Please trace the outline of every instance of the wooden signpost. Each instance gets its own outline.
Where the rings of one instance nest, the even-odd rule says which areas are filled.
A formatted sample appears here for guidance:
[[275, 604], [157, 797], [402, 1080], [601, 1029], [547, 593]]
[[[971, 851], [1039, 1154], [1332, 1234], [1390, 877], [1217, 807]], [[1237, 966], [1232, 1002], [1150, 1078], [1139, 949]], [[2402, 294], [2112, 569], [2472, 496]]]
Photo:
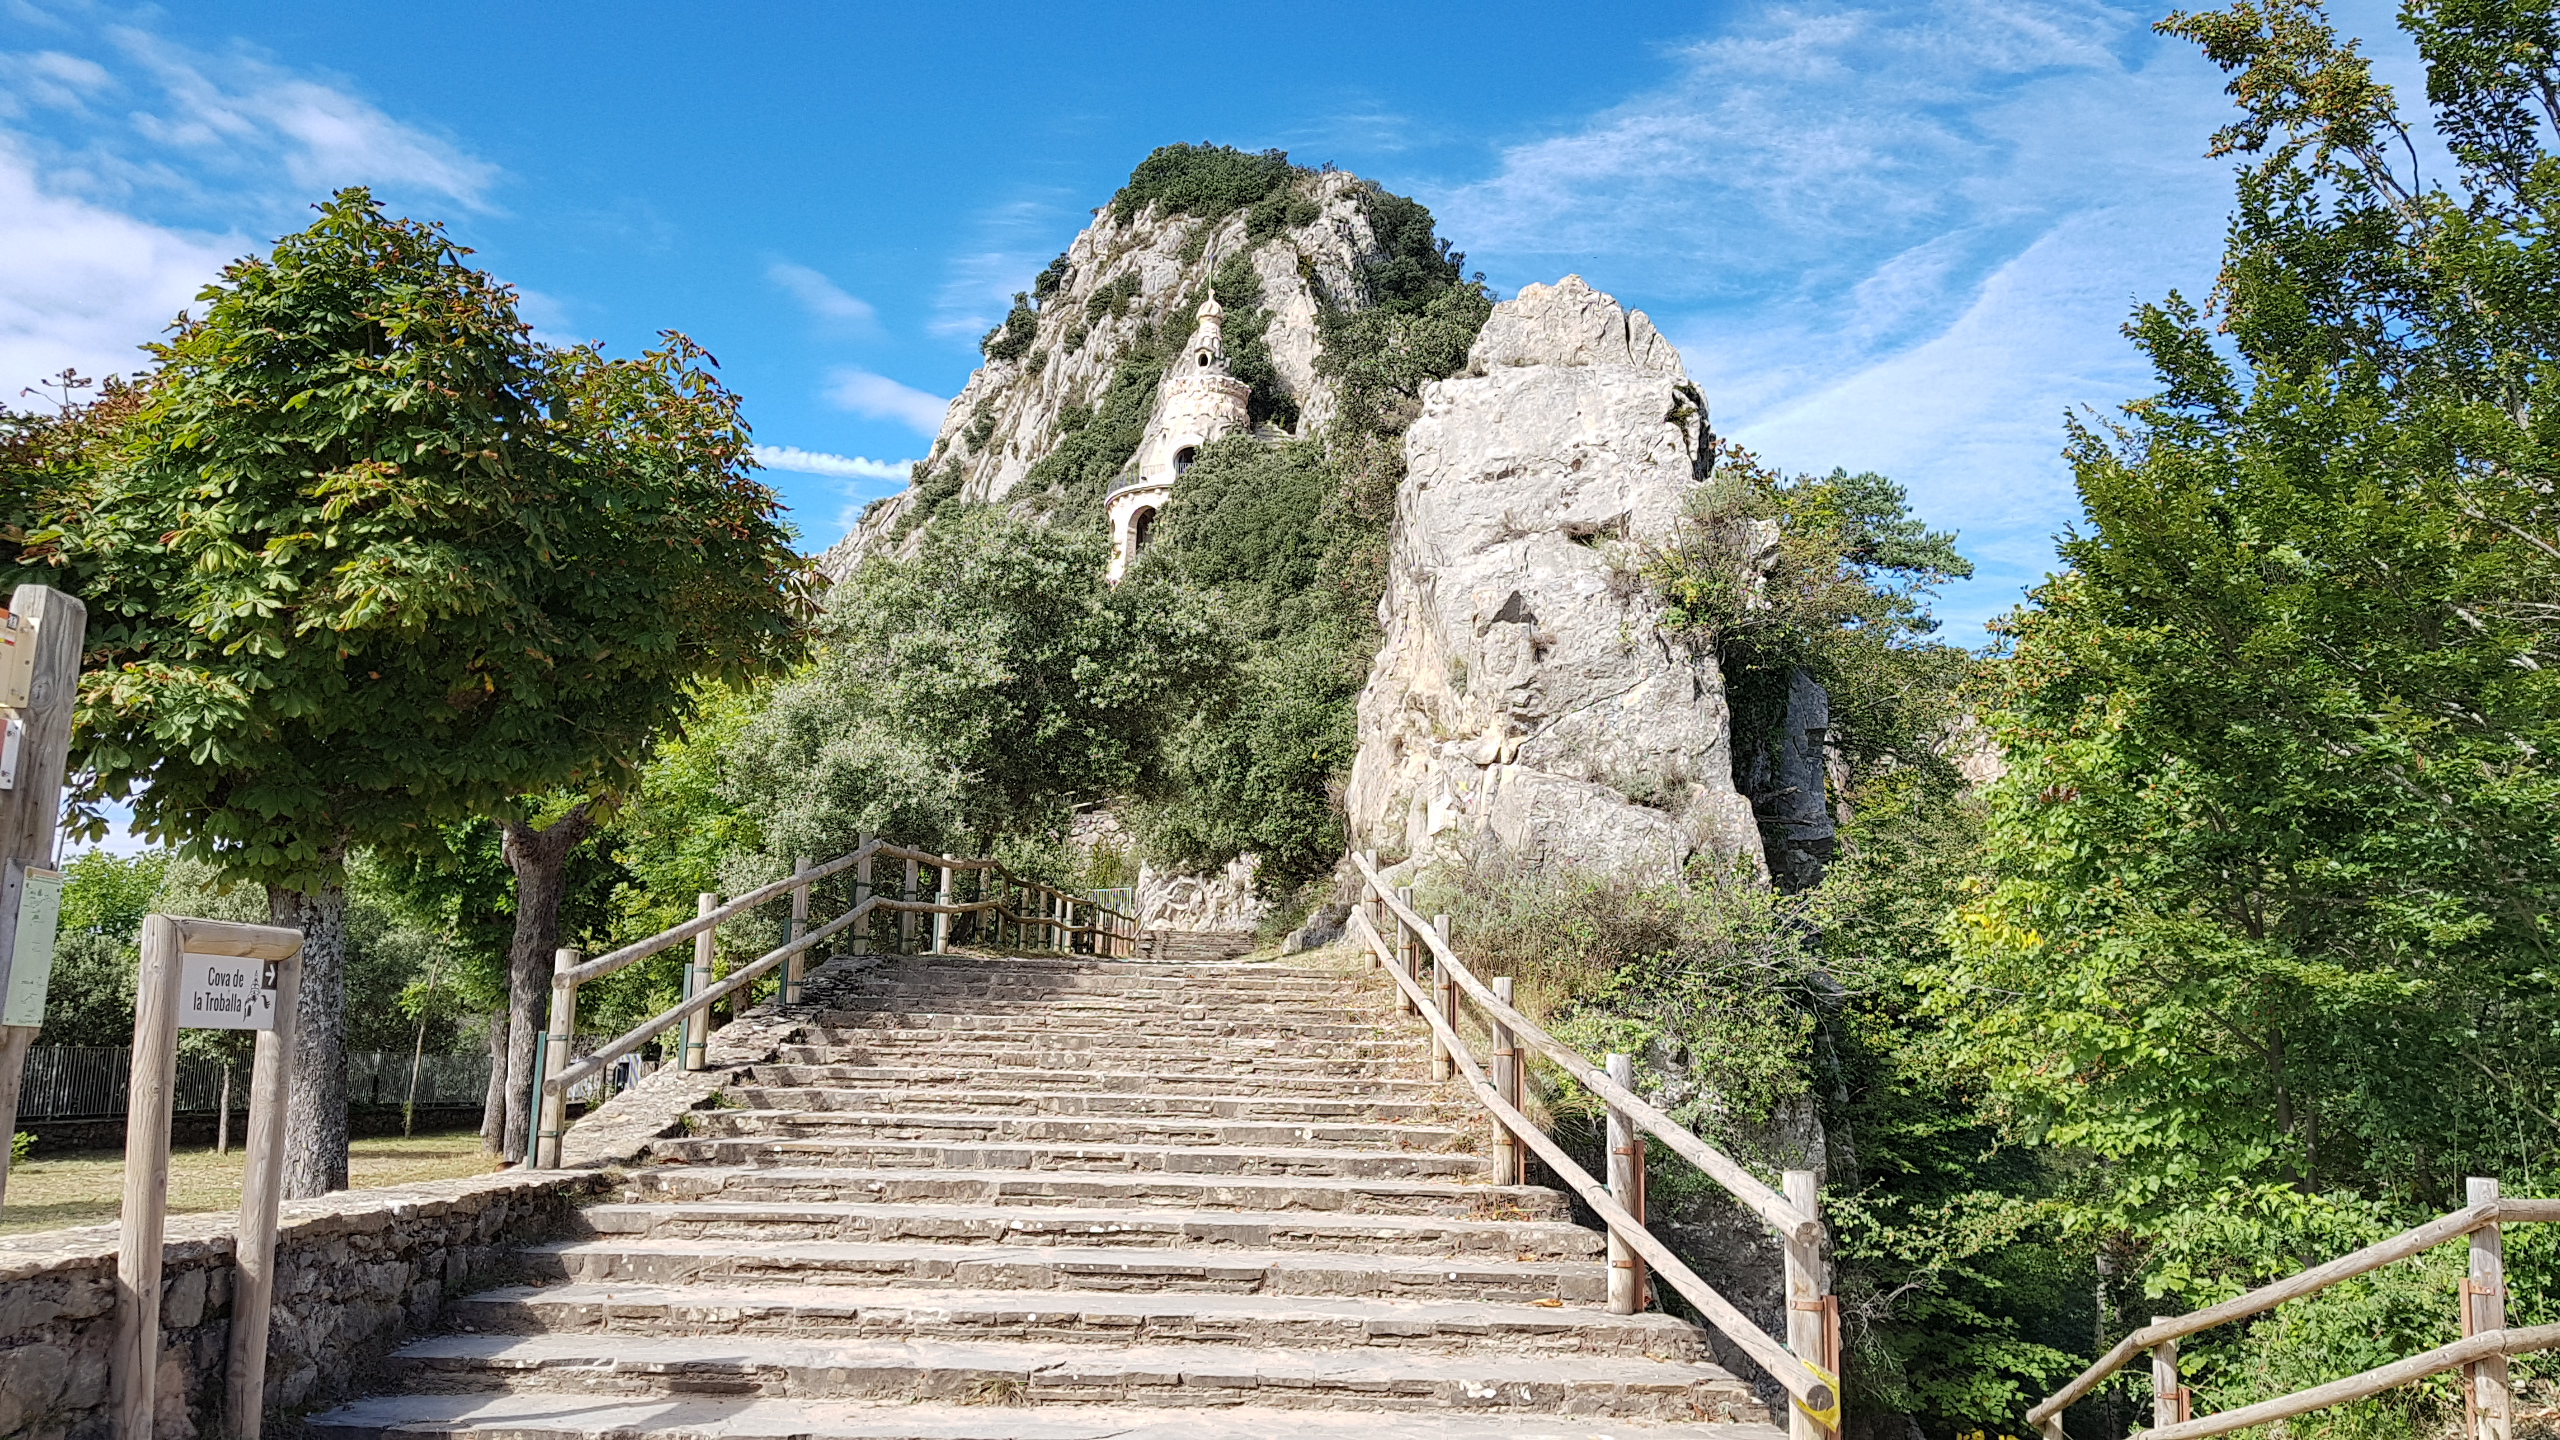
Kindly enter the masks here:
[[[25, 1057], [42, 1019], [52, 960], [61, 882], [55, 859], [62, 783], [66, 769], [85, 631], [84, 603], [49, 586], [19, 585], [0, 619], [0, 1142], [14, 1135]], [[0, 1201], [5, 1199], [10, 1147], [0, 1144]]]
[[236, 1239], [225, 1416], [230, 1440], [256, 1440], [261, 1424], [290, 1073], [303, 937], [299, 930], [154, 914], [145, 917], [141, 932], [117, 1280], [117, 1336], [111, 1356], [112, 1403], [118, 1436], [154, 1435], [161, 1285], [178, 1029], [189, 1028], [256, 1030], [244, 1187]]

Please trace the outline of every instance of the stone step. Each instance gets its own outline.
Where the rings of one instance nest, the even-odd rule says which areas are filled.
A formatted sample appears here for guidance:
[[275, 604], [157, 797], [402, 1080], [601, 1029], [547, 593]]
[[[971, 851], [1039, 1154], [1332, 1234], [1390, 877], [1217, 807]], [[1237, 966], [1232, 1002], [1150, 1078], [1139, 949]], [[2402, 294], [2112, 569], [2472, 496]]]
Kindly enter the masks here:
[[1588, 1260], [1606, 1253], [1601, 1234], [1565, 1221], [1483, 1221], [1432, 1215], [1333, 1214], [1320, 1211], [1253, 1211], [1165, 1209], [1097, 1210], [1060, 1206], [814, 1201], [775, 1203], [709, 1202], [594, 1204], [578, 1212], [577, 1219], [589, 1236], [748, 1241], [768, 1245], [815, 1241], [869, 1242], [920, 1241], [981, 1244], [1349, 1251], [1396, 1256], [1498, 1256], [1519, 1259]]
[[1347, 1086], [1361, 1086], [1379, 1080], [1418, 1080], [1422, 1067], [1422, 1045], [1399, 1046], [1386, 1055], [1314, 1055], [1203, 1049], [1137, 1052], [1105, 1044], [1060, 1048], [1032, 1043], [984, 1044], [950, 1040], [918, 1045], [892, 1041], [841, 1045], [794, 1044], [777, 1047], [774, 1060], [781, 1063], [878, 1068], [913, 1067], [928, 1061], [990, 1073], [1007, 1070], [1070, 1070], [1098, 1076], [1224, 1076], [1307, 1077]]
[[998, 1112], [1022, 1115], [1163, 1117], [1256, 1121], [1359, 1121], [1445, 1124], [1469, 1120], [1472, 1107], [1457, 1098], [1423, 1100], [1348, 1098], [1339, 1087], [1321, 1093], [1277, 1096], [1181, 1092], [1137, 1094], [1011, 1089], [929, 1089], [920, 1091], [824, 1085], [774, 1086], [732, 1083], [722, 1093], [757, 1111], [862, 1111], [880, 1114], [945, 1114], [957, 1112]]
[[1350, 1297], [1471, 1302], [1599, 1304], [1606, 1301], [1606, 1265], [1587, 1258], [1565, 1261], [1495, 1257], [1386, 1256], [1324, 1250], [1276, 1251], [1052, 1245], [805, 1241], [783, 1247], [732, 1240], [636, 1239], [617, 1237], [527, 1247], [518, 1256], [528, 1278], [588, 1284], [705, 1285], [726, 1289], [755, 1284], [1034, 1291]]
[[1419, 1039], [1388, 1034], [1385, 1023], [1344, 1015], [1338, 1005], [1322, 1018], [1283, 1020], [1263, 1015], [1240, 1018], [1188, 1018], [1173, 1012], [1103, 1014], [1092, 1012], [957, 1013], [916, 1011], [832, 1011], [815, 1018], [818, 1032], [839, 1043], [872, 1039], [881, 1036], [1006, 1039], [1021, 1036], [1114, 1043], [1133, 1038], [1156, 1048], [1183, 1046], [1205, 1040], [1285, 1040], [1351, 1042], [1387, 1039]]
[[1137, 958], [1098, 959], [1085, 956], [1066, 957], [1050, 954], [999, 956], [959, 952], [943, 956], [878, 956], [882, 963], [869, 973], [873, 977], [892, 975], [924, 983], [940, 977], [997, 973], [1099, 977], [1142, 977], [1177, 983], [1222, 983], [1228, 979], [1339, 982], [1347, 978], [1344, 970], [1273, 962], [1160, 962]]
[[1133, 1033], [961, 1032], [881, 1028], [868, 1030], [823, 1030], [801, 1043], [846, 1054], [932, 1055], [938, 1058], [1074, 1057], [1077, 1063], [1110, 1063], [1111, 1068], [1143, 1068], [1170, 1063], [1258, 1063], [1263, 1060], [1382, 1061], [1413, 1068], [1426, 1051], [1423, 1037], [1379, 1036], [1367, 1039], [1281, 1037], [1215, 1037]]
[[1087, 1344], [1238, 1345], [1288, 1349], [1365, 1347], [1450, 1354], [1504, 1348], [1535, 1355], [1627, 1355], [1678, 1360], [1706, 1359], [1704, 1336], [1687, 1322], [1665, 1315], [1612, 1316], [1599, 1309], [1500, 1303], [1277, 1295], [1091, 1293], [1073, 1291], [969, 1289], [925, 1291], [846, 1285], [665, 1285], [619, 1280], [503, 1288], [449, 1302], [449, 1324], [468, 1333], [819, 1339], [899, 1339]]
[[722, 1109], [687, 1113], [685, 1123], [694, 1137], [838, 1138], [961, 1144], [1137, 1144], [1191, 1147], [1222, 1146], [1317, 1148], [1339, 1146], [1367, 1149], [1448, 1151], [1483, 1142], [1474, 1129], [1389, 1123], [1260, 1121], [1172, 1117], [984, 1113], [980, 1112], [892, 1113], [862, 1110], [792, 1110]]
[[1185, 999], [1181, 1002], [1123, 1002], [1119, 999], [994, 999], [967, 994], [883, 994], [876, 1004], [836, 1004], [808, 1019], [836, 1030], [1038, 1030], [1041, 1026], [1076, 1034], [1091, 1030], [1125, 1030], [1133, 1025], [1183, 1025], [1186, 1033], [1221, 1033], [1220, 1026], [1240, 1028], [1233, 1033], [1261, 1033], [1256, 1027], [1272, 1027], [1271, 1033], [1300, 1033], [1357, 1022], [1357, 1030], [1374, 1030], [1395, 1020], [1395, 1009], [1383, 994], [1333, 994], [1307, 999], [1299, 1016], [1262, 999]]
[[1191, 973], [1162, 977], [1102, 974], [1078, 970], [1049, 972], [983, 971], [976, 973], [952, 973], [936, 968], [905, 977], [884, 969], [845, 978], [835, 989], [834, 994], [929, 997], [952, 994], [1017, 996], [1026, 999], [1117, 998], [1133, 1001], [1197, 997], [1286, 1004], [1392, 990], [1383, 977], [1367, 973], [1300, 979], [1255, 975], [1232, 975], [1216, 979]]
[[653, 1141], [649, 1153], [663, 1162], [732, 1166], [766, 1164], [904, 1169], [1025, 1170], [1053, 1172], [1162, 1173], [1206, 1176], [1298, 1175], [1355, 1179], [1468, 1178], [1481, 1176], [1491, 1168], [1490, 1158], [1460, 1153], [1267, 1146], [1081, 1145], [1042, 1142], [966, 1144], [848, 1138], [735, 1136]]
[[1383, 1440], [1708, 1440], [1782, 1440], [1784, 1429], [1762, 1422], [1654, 1422], [1614, 1419], [1603, 1433], [1569, 1416], [1367, 1410], [1285, 1410], [1246, 1405], [1198, 1411], [1077, 1405], [898, 1404], [746, 1398], [589, 1399], [538, 1393], [477, 1392], [376, 1397], [360, 1400], [304, 1421], [313, 1440], [707, 1440]]
[[672, 1336], [548, 1335], [443, 1335], [411, 1343], [386, 1362], [391, 1375], [418, 1389], [504, 1389], [549, 1395], [647, 1397], [751, 1396], [810, 1400], [967, 1401], [998, 1405], [1100, 1404], [1195, 1408], [1250, 1404], [1285, 1410], [1452, 1411], [1485, 1414], [1570, 1414], [1583, 1423], [1621, 1418], [1755, 1420], [1765, 1416], [1746, 1383], [1714, 1364], [1624, 1356], [1535, 1357], [1512, 1352], [1433, 1354], [1381, 1348], [1294, 1350], [1207, 1344], [1172, 1346], [796, 1340], [756, 1337], [751, 1344]]
[[999, 1025], [928, 1025], [921, 1016], [909, 1025], [884, 1016], [881, 1025], [811, 1025], [805, 1043], [828, 1045], [981, 1045], [985, 1048], [1037, 1048], [1041, 1051], [1210, 1051], [1237, 1056], [1338, 1056], [1345, 1059], [1412, 1055], [1429, 1042], [1420, 1030], [1407, 1036], [1375, 1025], [1228, 1025], [1224, 1022], [1116, 1022], [1112, 1025], [1041, 1025], [1035, 1020]]
[[1338, 1097], [1350, 1093], [1384, 1102], [1414, 1102], [1444, 1097], [1464, 1105], [1464, 1092], [1452, 1084], [1410, 1079], [1361, 1077], [1354, 1079], [1323, 1073], [1266, 1074], [1248, 1071], [1223, 1079], [1199, 1075], [1054, 1069], [767, 1063], [746, 1067], [739, 1085], [781, 1088], [822, 1088], [838, 1093], [962, 1094], [983, 1087], [1019, 1093], [1137, 1095], [1202, 1093], [1205, 1087], [1237, 1095]]
[[1498, 1222], [1561, 1222], [1570, 1219], [1569, 1202], [1563, 1193], [1538, 1186], [1502, 1186], [1451, 1179], [1266, 1175], [1226, 1176], [1160, 1171], [1111, 1174], [1027, 1171], [1023, 1169], [804, 1167], [756, 1164], [724, 1168], [705, 1164], [639, 1170], [626, 1177], [624, 1199], [633, 1203], [712, 1200], [760, 1204], [854, 1203], [872, 1205], [945, 1204], [1020, 1209], [1046, 1215], [1085, 1213], [1093, 1209], [1173, 1212], [1203, 1210], [1350, 1217], [1406, 1216]]

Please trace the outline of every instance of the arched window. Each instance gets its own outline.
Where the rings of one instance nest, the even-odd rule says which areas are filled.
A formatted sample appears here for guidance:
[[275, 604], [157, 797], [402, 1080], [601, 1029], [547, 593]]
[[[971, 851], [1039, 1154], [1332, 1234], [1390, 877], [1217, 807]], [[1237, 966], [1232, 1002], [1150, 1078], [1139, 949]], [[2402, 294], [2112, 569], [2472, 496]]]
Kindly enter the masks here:
[[1211, 358], [1209, 352], [1205, 351], [1199, 352], [1198, 361], [1199, 368], [1208, 368]]
[[1193, 465], [1197, 453], [1196, 448], [1187, 446], [1178, 450], [1174, 458], [1175, 469], [1177, 476], [1186, 472]]
[[1153, 506], [1135, 510], [1131, 518], [1129, 531], [1130, 539], [1130, 553], [1133, 558], [1145, 549], [1149, 541], [1153, 524], [1159, 512]]

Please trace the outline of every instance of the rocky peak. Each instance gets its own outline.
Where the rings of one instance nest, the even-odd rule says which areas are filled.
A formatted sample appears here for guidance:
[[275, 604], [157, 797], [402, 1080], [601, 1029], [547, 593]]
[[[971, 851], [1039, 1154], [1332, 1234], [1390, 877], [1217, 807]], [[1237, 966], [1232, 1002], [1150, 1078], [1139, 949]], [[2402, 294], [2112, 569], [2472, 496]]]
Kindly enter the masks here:
[[1537, 860], [1663, 880], [1700, 853], [1763, 864], [1752, 808], [1733, 783], [1726, 691], [1716, 661], [1661, 629], [1661, 608], [1639, 573], [1645, 546], [1667, 540], [1710, 456], [1705, 401], [1649, 319], [1570, 276], [1495, 307], [1459, 376], [1427, 386], [1408, 440], [1382, 615], [1387, 634], [1359, 702], [1359, 748], [1346, 800], [1354, 842], [1421, 860], [1449, 845], [1485, 839]]
[[[1329, 419], [1333, 401], [1316, 368], [1321, 349], [1319, 311], [1328, 304], [1357, 309], [1369, 303], [1367, 279], [1386, 254], [1370, 222], [1371, 185], [1348, 173], [1296, 171], [1283, 207], [1260, 204], [1209, 219], [1157, 206], [1105, 206], [985, 344], [987, 360], [952, 402], [932, 450], [906, 491], [874, 506], [854, 533], [822, 557], [822, 569], [838, 578], [865, 554], [912, 544], [921, 520], [949, 500], [1091, 507], [1098, 524], [1101, 493], [1111, 479], [1089, 471], [1127, 466], [1152, 407], [1153, 389], [1215, 289], [1244, 292], [1223, 310], [1224, 359], [1235, 376], [1251, 384], [1256, 419], [1266, 428], [1311, 434]], [[1072, 441], [1071, 452], [1038, 475], [1034, 470]]]

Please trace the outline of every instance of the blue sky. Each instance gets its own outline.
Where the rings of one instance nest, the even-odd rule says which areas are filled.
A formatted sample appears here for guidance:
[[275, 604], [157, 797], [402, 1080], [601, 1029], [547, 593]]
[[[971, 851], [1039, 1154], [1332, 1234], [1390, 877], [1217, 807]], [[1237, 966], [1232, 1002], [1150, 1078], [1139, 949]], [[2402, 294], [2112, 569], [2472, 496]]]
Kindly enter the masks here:
[[[2185, 46], [2151, 36], [2152, 10], [2055, 0], [1883, 4], [1175, 5], [376, 4], [206, 0], [177, 9], [0, 0], [0, 384], [8, 395], [53, 369], [120, 370], [225, 258], [270, 242], [334, 185], [369, 182], [399, 211], [440, 220], [522, 292], [543, 334], [634, 349], [674, 327], [709, 345], [738, 389], [810, 549], [835, 539], [862, 501], [893, 488], [975, 362], [974, 341], [1154, 144], [1206, 139], [1332, 163], [1421, 198], [1501, 294], [1573, 270], [1653, 317], [1680, 345], [1721, 429], [1791, 469], [1873, 468], [1903, 480], [1928, 520], [1959, 529], [1983, 572], [1942, 599], [1954, 635], [1970, 640], [2048, 567], [2051, 536], [2076, 513], [2059, 451], [2066, 409], [2113, 406], [2147, 387], [2117, 328], [2137, 300], [2210, 287], [2228, 172], [2201, 152], [2227, 111], [2220, 78]], [[2340, 8], [2414, 97], [2386, 9]]]

